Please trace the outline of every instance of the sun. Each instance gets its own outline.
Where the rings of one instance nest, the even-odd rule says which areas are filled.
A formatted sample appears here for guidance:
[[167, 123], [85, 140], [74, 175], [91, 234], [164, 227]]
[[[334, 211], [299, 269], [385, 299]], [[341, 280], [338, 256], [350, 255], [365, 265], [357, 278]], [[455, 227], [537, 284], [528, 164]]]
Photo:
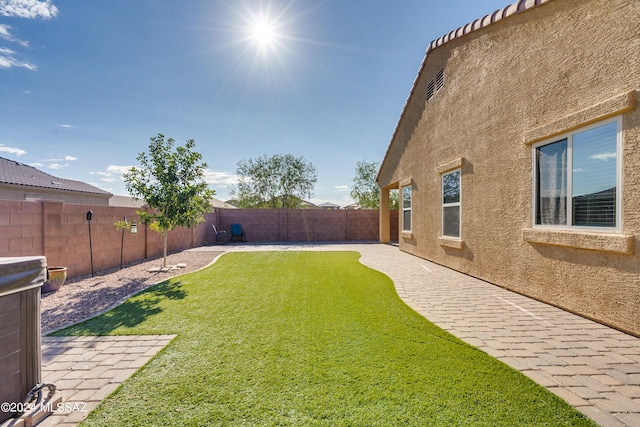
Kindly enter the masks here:
[[262, 62], [283, 61], [285, 56], [294, 50], [293, 45], [297, 45], [303, 40], [296, 35], [296, 22], [300, 16], [308, 13], [306, 9], [296, 12], [297, 0], [219, 0], [221, 5], [228, 10], [230, 19], [226, 19], [225, 24], [218, 26], [220, 30], [227, 32], [231, 38], [223, 37], [229, 41], [225, 43], [231, 46], [239, 46], [242, 58], [255, 55]]
[[233, 71], [228, 74], [230, 80], [239, 74], [248, 74], [252, 84], [256, 82], [273, 84], [294, 79], [293, 70], [299, 64], [303, 56], [301, 46], [310, 41], [301, 37], [299, 21], [307, 17], [312, 10], [305, 6], [300, 8], [299, 0], [220, 0], [216, 3], [220, 8], [215, 18], [216, 25], [212, 26], [215, 30], [218, 43], [214, 49], [229, 49], [233, 59], [226, 64]]
[[269, 52], [275, 52], [281, 44], [281, 40], [282, 36], [279, 31], [278, 21], [269, 17], [268, 15], [256, 14], [251, 19], [248, 29], [250, 38], [262, 54], [266, 54]]
[[275, 25], [270, 22], [266, 22], [256, 22], [251, 29], [252, 38], [261, 45], [271, 45], [275, 43], [278, 37], [277, 31]]

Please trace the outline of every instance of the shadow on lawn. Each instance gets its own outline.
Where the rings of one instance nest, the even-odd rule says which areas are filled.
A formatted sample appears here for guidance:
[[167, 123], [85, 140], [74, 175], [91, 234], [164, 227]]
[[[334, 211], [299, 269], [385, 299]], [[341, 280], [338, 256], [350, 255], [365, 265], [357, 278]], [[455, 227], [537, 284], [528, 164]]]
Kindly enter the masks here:
[[72, 326], [52, 335], [100, 335], [107, 334], [121, 327], [128, 328], [134, 327], [142, 323], [151, 316], [162, 312], [161, 302], [167, 300], [180, 300], [186, 298], [187, 293], [182, 287], [182, 281], [169, 279], [154, 286], [127, 300], [123, 303], [115, 308], [101, 315], [76, 325]]

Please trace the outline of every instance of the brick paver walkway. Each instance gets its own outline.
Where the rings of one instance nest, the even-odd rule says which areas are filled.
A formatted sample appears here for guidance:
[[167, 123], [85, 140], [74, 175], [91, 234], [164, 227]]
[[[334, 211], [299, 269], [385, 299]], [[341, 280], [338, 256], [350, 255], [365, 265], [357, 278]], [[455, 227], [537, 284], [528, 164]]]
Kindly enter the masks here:
[[603, 426], [640, 426], [640, 339], [581, 317], [408, 254], [391, 245], [373, 244], [246, 245], [223, 245], [224, 250], [235, 251], [274, 250], [352, 250], [362, 253], [361, 263], [386, 274], [394, 281], [399, 296], [411, 307], [432, 322], [468, 343], [477, 347], [523, 373], [551, 391]]
[[42, 337], [42, 377], [44, 382], [54, 383], [57, 388], [55, 398], [62, 397], [62, 405], [59, 412], [54, 413], [41, 422], [37, 427], [68, 427], [75, 426], [87, 416], [89, 412], [93, 409], [125, 380], [140, 368], [170, 342], [176, 335], [155, 335], [151, 336], [98, 336], [76, 337]]

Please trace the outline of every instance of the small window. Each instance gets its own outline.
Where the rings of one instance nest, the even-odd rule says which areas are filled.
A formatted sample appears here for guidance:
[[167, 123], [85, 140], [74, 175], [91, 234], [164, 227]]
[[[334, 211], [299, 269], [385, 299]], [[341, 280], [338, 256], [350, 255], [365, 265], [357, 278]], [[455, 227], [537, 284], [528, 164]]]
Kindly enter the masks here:
[[461, 170], [459, 169], [442, 175], [442, 235], [448, 237], [460, 238], [461, 234]]
[[402, 231], [411, 231], [411, 216], [412, 194], [412, 189], [411, 185], [402, 187]]
[[545, 143], [534, 146], [534, 182], [535, 224], [540, 226], [563, 227], [596, 227], [612, 229], [618, 227], [621, 202], [619, 187], [620, 175], [619, 120], [613, 120], [606, 123], [593, 126], [573, 132], [551, 143]]
[[443, 88], [444, 86], [444, 69], [443, 69], [437, 74], [436, 79], [436, 89], [437, 91]]

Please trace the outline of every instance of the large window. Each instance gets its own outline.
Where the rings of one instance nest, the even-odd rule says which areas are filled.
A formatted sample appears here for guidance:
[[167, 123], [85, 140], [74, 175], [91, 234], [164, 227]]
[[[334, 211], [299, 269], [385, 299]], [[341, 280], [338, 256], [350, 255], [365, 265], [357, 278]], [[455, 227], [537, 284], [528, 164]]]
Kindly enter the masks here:
[[459, 238], [461, 234], [461, 184], [461, 170], [459, 169], [442, 175], [442, 236], [451, 237]]
[[586, 227], [615, 228], [619, 226], [620, 201], [619, 183], [620, 179], [620, 163], [619, 120], [613, 120], [573, 132], [551, 143], [544, 143], [534, 146], [535, 224], [545, 226], [570, 227]]
[[402, 231], [411, 231], [411, 216], [412, 194], [412, 189], [411, 185], [402, 187], [402, 202]]

